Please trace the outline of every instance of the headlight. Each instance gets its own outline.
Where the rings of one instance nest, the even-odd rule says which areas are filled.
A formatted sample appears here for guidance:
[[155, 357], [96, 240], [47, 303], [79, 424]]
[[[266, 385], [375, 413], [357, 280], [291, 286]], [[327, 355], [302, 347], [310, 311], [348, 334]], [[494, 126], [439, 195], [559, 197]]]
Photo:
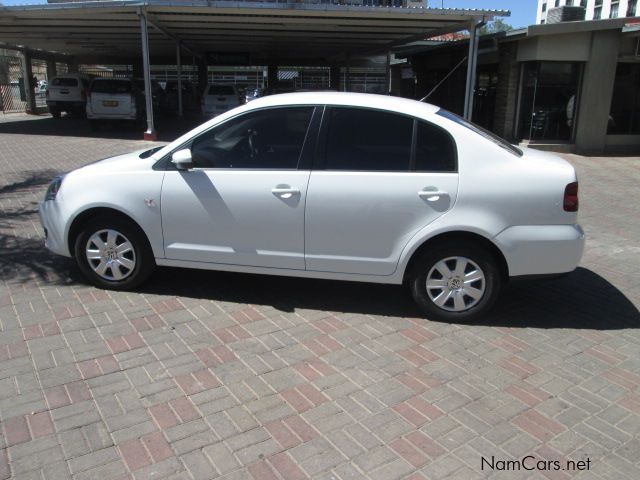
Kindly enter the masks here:
[[52, 181], [47, 190], [45, 196], [45, 201], [55, 200], [55, 199], [60, 188], [64, 177], [62, 176], [58, 176]]

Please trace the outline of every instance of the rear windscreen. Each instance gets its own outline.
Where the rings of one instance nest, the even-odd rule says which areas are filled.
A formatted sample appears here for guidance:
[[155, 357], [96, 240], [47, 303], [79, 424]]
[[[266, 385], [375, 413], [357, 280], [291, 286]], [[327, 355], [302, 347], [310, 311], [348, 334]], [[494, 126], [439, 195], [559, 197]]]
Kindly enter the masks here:
[[210, 86], [209, 88], [208, 95], [234, 95], [235, 93], [233, 87], [229, 86]]
[[69, 87], [74, 87], [78, 86], [78, 82], [77, 79], [73, 78], [63, 78], [57, 77], [52, 80], [51, 83], [52, 86]]
[[99, 80], [92, 83], [91, 91], [95, 93], [122, 94], [131, 93], [132, 89], [132, 82], [125, 80]]

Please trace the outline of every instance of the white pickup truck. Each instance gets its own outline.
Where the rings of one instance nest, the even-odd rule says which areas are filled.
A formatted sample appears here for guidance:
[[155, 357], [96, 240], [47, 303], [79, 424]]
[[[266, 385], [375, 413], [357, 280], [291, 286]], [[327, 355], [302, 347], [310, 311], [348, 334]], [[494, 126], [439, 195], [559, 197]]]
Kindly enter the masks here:
[[62, 112], [72, 113], [81, 115], [85, 114], [87, 95], [90, 82], [89, 77], [78, 74], [65, 74], [53, 78], [49, 83], [46, 92], [46, 103], [53, 118], [59, 118]]

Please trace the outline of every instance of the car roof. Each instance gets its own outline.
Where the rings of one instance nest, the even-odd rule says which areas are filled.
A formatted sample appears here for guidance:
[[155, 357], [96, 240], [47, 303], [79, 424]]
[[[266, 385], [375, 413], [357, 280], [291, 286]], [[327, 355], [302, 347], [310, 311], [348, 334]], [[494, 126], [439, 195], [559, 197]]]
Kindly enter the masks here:
[[385, 95], [347, 92], [321, 91], [301, 92], [278, 94], [258, 98], [250, 103], [251, 108], [262, 108], [272, 106], [322, 104], [344, 106], [352, 106], [390, 110], [409, 114], [422, 113], [437, 113], [439, 107], [426, 103], [400, 97]]

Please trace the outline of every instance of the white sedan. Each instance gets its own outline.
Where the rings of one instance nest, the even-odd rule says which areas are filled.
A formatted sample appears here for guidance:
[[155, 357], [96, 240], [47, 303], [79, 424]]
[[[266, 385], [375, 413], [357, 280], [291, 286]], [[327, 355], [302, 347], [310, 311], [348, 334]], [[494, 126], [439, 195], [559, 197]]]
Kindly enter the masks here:
[[576, 172], [569, 163], [551, 154], [517, 148], [454, 115], [433, 105], [387, 96], [329, 92], [271, 95], [224, 113], [164, 147], [118, 156], [82, 167], [53, 181], [40, 208], [48, 249], [58, 254], [74, 257], [84, 275], [98, 287], [122, 290], [135, 288], [149, 276], [156, 265], [302, 277], [408, 285], [418, 305], [430, 319], [465, 320], [488, 312], [509, 277], [566, 273], [575, 269], [582, 255], [585, 237], [577, 221], [578, 200]]

